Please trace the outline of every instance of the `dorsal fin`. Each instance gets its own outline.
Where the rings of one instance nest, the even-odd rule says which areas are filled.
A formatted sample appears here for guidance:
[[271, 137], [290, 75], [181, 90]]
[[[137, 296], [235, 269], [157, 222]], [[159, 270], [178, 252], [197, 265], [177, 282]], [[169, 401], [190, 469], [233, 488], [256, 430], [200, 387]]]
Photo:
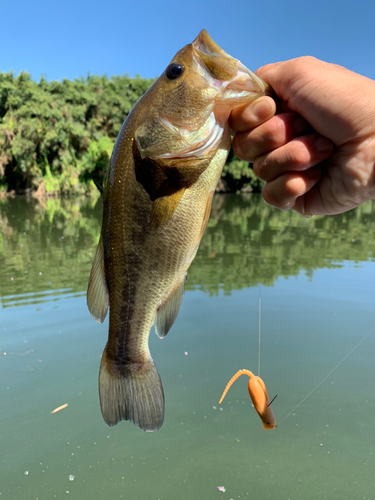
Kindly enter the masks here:
[[165, 302], [161, 306], [158, 310], [154, 321], [155, 329], [157, 334], [161, 339], [165, 337], [174, 323], [180, 309], [184, 293], [184, 287], [186, 280], [186, 273], [180, 282], [179, 281], [174, 289]]
[[100, 238], [93, 263], [90, 275], [87, 292], [87, 305], [90, 312], [96, 321], [102, 323], [106, 317], [109, 301], [109, 294], [105, 275], [104, 260], [104, 250], [101, 236]]

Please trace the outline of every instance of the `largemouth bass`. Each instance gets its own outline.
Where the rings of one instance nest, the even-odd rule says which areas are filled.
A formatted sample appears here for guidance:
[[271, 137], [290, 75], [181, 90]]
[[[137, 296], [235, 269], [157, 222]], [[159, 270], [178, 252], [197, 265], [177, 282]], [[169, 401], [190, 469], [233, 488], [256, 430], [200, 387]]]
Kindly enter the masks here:
[[223, 51], [203, 30], [193, 42], [187, 45], [175, 55], [163, 74], [137, 103], [123, 124], [115, 145], [104, 189], [104, 208], [101, 235], [91, 271], [87, 294], [88, 309], [97, 321], [103, 322], [109, 309], [109, 336], [101, 361], [99, 377], [99, 392], [102, 415], [106, 423], [111, 426], [128, 419], [145, 431], [157, 430], [162, 425], [164, 417], [164, 394], [160, 378], [149, 351], [148, 340], [151, 327], [155, 325], [157, 336], [164, 338], [174, 323], [182, 302], [187, 271], [195, 256], [209, 218], [213, 195], [230, 148], [229, 114], [234, 107], [248, 103], [267, 92], [266, 84], [239, 62]]

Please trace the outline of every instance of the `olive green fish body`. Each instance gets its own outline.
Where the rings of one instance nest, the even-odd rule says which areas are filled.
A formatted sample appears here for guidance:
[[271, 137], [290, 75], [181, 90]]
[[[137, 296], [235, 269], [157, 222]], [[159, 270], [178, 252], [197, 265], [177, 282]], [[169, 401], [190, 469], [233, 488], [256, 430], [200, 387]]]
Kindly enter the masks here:
[[157, 429], [162, 425], [164, 415], [164, 396], [161, 382], [147, 344], [153, 323], [160, 338], [164, 338], [173, 324], [181, 305], [187, 271], [195, 256], [209, 217], [213, 195], [230, 147], [229, 114], [234, 106], [248, 102], [265, 93], [265, 87], [261, 81], [214, 43], [205, 32], [201, 32], [195, 41], [177, 53], [166, 71], [136, 105], [123, 125], [116, 143], [106, 180], [102, 231], [90, 278], [88, 290], [88, 305], [91, 313], [100, 323], [104, 320], [108, 306], [110, 310], [108, 342], [103, 353], [99, 377], [99, 389], [102, 414], [108, 425], [115, 425], [120, 419], [129, 420], [148, 432]]

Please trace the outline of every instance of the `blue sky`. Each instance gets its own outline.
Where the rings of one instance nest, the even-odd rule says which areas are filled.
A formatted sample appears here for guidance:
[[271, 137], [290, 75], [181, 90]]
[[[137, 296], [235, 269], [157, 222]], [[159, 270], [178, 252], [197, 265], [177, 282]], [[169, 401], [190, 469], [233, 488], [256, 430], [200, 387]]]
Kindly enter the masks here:
[[83, 0], [52, 2], [41, 0], [0, 0], [0, 71], [13, 70], [16, 74], [26, 69], [37, 81], [43, 73], [48, 80], [86, 76], [88, 72], [95, 74], [117, 75], [127, 73], [132, 76], [156, 77], [162, 72], [177, 50], [194, 39], [203, 27], [221, 47], [253, 70], [266, 63], [309, 54], [342, 65], [375, 79], [374, 51], [375, 47], [375, 2], [361, 0], [350, 2], [346, 0], [300, 0], [284, 1], [220, 0], [196, 1], [180, 0], [130, 1], [108, 0], [104, 2]]

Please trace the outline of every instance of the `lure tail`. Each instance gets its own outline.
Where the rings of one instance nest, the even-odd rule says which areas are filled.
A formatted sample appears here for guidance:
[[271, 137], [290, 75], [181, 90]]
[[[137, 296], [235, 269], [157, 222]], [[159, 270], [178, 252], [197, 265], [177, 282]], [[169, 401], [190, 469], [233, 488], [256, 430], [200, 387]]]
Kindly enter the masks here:
[[105, 348], [101, 362], [99, 376], [99, 392], [101, 409], [104, 420], [110, 426], [114, 426], [121, 420], [129, 420], [145, 431], [153, 431], [160, 428], [164, 419], [164, 395], [161, 381], [155, 365], [151, 358], [141, 366], [137, 365], [136, 369], [123, 366], [119, 368], [108, 358]]
[[219, 404], [222, 404], [221, 403], [225, 397], [228, 391], [234, 382], [243, 374], [248, 375], [250, 379], [251, 378], [255, 376], [254, 375], [251, 371], [245, 369], [241, 369], [231, 378], [226, 387], [219, 401]]

